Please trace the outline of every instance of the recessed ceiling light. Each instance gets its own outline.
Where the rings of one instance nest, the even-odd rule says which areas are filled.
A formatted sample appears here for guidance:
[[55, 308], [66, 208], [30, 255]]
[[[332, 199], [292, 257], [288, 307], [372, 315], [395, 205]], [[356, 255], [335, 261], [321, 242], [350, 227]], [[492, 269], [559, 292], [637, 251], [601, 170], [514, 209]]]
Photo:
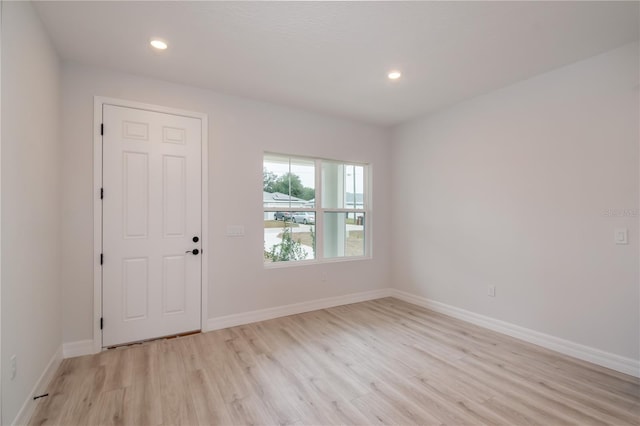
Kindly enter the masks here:
[[400, 71], [394, 71], [396, 70], [389, 72], [388, 77], [388, 78], [392, 80], [396, 80], [400, 78], [402, 74], [401, 73]]
[[167, 49], [168, 46], [166, 42], [162, 40], [158, 39], [152, 39], [150, 42], [151, 46], [159, 50], [163, 50]]

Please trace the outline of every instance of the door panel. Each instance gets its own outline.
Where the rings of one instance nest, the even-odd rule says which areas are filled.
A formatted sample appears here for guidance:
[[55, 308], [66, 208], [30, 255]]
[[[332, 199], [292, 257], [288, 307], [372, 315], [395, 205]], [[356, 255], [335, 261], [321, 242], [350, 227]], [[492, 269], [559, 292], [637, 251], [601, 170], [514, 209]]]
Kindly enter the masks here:
[[129, 152], [123, 152], [123, 204], [124, 238], [147, 238], [149, 215], [148, 203], [149, 199], [149, 186], [148, 178], [149, 174], [148, 163], [148, 155], [145, 153]]
[[195, 255], [189, 252], [202, 244], [191, 241], [194, 236], [201, 238], [201, 151], [202, 147], [201, 120], [193, 118], [109, 105], [103, 105], [104, 134], [103, 139], [103, 252], [104, 256], [102, 288], [103, 292], [103, 347], [187, 332], [201, 329], [201, 254]]
[[186, 259], [184, 254], [179, 256], [165, 256], [163, 260], [163, 314], [168, 314], [183, 313], [185, 309], [186, 279]]
[[148, 275], [148, 258], [135, 258], [133, 259], [123, 259], [123, 269], [122, 290], [124, 298], [124, 321], [143, 319], [147, 317], [148, 295], [149, 288]]
[[186, 228], [186, 159], [183, 157], [171, 156], [163, 156], [163, 188], [164, 192], [163, 203], [163, 226], [165, 238], [170, 237], [184, 237]]

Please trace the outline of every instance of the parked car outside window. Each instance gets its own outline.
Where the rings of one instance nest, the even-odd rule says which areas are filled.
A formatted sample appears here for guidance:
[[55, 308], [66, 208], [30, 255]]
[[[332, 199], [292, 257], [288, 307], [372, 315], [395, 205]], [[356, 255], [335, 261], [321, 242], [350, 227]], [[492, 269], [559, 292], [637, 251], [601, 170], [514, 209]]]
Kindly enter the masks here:
[[290, 221], [292, 217], [292, 214], [289, 212], [275, 212], [274, 217], [276, 221], [279, 220], [281, 220]]
[[297, 212], [292, 215], [292, 220], [294, 223], [313, 224], [315, 223], [315, 213], [307, 212]]

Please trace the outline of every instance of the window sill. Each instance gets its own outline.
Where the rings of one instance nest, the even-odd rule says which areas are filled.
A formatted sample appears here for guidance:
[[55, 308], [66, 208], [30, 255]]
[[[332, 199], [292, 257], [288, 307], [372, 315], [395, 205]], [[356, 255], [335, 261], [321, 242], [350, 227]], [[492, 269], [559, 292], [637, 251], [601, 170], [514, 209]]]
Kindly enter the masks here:
[[372, 256], [353, 256], [349, 257], [345, 257], [333, 258], [318, 260], [287, 261], [279, 262], [267, 263], [263, 263], [264, 269], [278, 269], [294, 267], [298, 267], [316, 265], [322, 265], [326, 264], [339, 263], [361, 261], [365, 261], [372, 260]]

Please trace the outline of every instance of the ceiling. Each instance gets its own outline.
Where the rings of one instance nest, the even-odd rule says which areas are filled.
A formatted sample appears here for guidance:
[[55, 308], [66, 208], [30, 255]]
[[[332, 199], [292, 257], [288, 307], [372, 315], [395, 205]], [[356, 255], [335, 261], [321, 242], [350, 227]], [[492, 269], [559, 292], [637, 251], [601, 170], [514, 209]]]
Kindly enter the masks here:
[[[397, 124], [455, 103], [639, 39], [639, 2], [258, 2], [37, 2], [36, 7], [60, 55], [67, 60], [215, 90], [221, 92], [297, 107], [385, 126]], [[170, 48], [160, 54], [149, 47], [150, 37], [162, 37], [168, 41]], [[403, 77], [394, 83], [386, 78], [390, 69], [401, 69]]]

